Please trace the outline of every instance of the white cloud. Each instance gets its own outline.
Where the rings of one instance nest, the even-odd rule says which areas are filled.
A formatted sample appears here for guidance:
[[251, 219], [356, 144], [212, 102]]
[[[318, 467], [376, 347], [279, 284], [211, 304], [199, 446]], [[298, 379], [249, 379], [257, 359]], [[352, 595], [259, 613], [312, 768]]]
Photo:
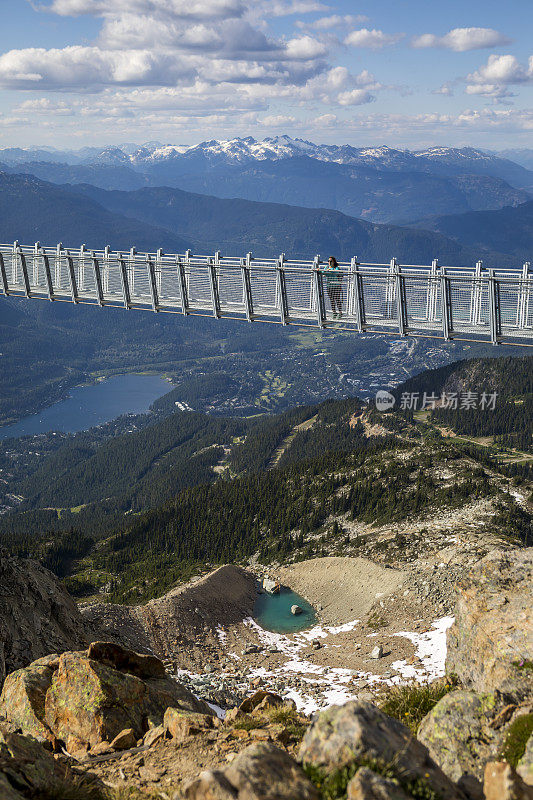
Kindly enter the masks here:
[[466, 86], [465, 93], [469, 95], [478, 95], [493, 99], [498, 102], [502, 102], [509, 98], [515, 97], [516, 93], [510, 91], [507, 87], [495, 84], [473, 84]]
[[337, 115], [330, 113], [324, 114], [314, 119], [315, 126], [320, 128], [325, 127], [332, 127], [338, 123], [338, 119]]
[[370, 30], [366, 28], [362, 28], [351, 32], [344, 40], [344, 44], [356, 47], [360, 47], [374, 49], [378, 49], [397, 43], [405, 34], [393, 34], [395, 35], [385, 34], [383, 31], [375, 29]]
[[433, 90], [432, 94], [438, 94], [449, 97], [454, 95], [452, 84], [451, 82], [445, 82], [437, 89]]
[[325, 45], [317, 40], [309, 36], [301, 36], [288, 41], [286, 45], [286, 50], [287, 56], [291, 59], [312, 59], [326, 55], [327, 49]]
[[257, 121], [261, 124], [268, 127], [273, 127], [278, 128], [287, 125], [292, 125], [296, 123], [296, 118], [293, 116], [283, 115], [268, 115]]
[[501, 33], [491, 28], [471, 27], [467, 28], [456, 28], [451, 30], [445, 35], [440, 37], [429, 33], [413, 38], [411, 43], [414, 48], [447, 48], [459, 52], [463, 52], [476, 49], [492, 48], [500, 45], [509, 44], [511, 40]]
[[317, 0], [289, 0], [285, 2], [282, 0], [263, 0], [263, 2], [256, 3], [252, 8], [252, 13], [258, 13], [268, 17], [278, 17], [289, 16], [297, 14], [305, 14], [324, 11], [328, 7]]
[[160, 84], [165, 86], [193, 76], [191, 64], [185, 58], [175, 59], [165, 54], [140, 50], [128, 51], [104, 51], [96, 47], [71, 46], [61, 49], [30, 48], [23, 50], [12, 50], [0, 56], [0, 85], [7, 88], [64, 89], [92, 90], [113, 84], [137, 85]]
[[368, 21], [368, 17], [364, 15], [340, 15], [336, 14], [331, 16], [322, 17], [312, 22], [297, 21], [296, 25], [301, 28], [305, 28], [320, 31], [325, 31], [340, 28], [346, 28], [357, 24], [361, 24]]
[[486, 83], [507, 84], [515, 84], [529, 81], [533, 76], [533, 57], [531, 57], [527, 67], [522, 65], [514, 55], [493, 55], [489, 56], [487, 63], [468, 76], [468, 81], [471, 83], [482, 84]]
[[338, 101], [341, 106], [346, 106], [361, 105], [373, 102], [377, 98], [364, 89], [353, 89], [349, 91], [339, 93], [338, 97]]
[[185, 25], [179, 21], [173, 20], [165, 22], [151, 18], [132, 15], [126, 15], [120, 18], [106, 20], [101, 30], [98, 42], [103, 49], [115, 50], [152, 48], [159, 52], [166, 49], [172, 51], [178, 48], [188, 50], [199, 50], [223, 54], [225, 58], [240, 57], [256, 52], [263, 59], [268, 52], [281, 56], [283, 52], [283, 44], [269, 39], [246, 21], [239, 18], [223, 20], [216, 23], [197, 22]]
[[241, 0], [112, 0], [54, 0], [50, 5], [41, 4], [40, 8], [62, 16], [75, 16], [86, 15], [119, 17], [125, 13], [144, 15], [184, 18], [210, 19], [214, 18], [240, 16], [244, 13], [245, 7]]

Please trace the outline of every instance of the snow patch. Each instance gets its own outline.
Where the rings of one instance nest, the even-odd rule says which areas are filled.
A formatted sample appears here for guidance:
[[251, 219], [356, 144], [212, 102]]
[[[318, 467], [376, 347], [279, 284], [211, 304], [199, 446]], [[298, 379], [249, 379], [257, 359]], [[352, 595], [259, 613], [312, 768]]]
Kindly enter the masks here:
[[455, 620], [454, 616], [448, 616], [439, 619], [433, 623], [432, 630], [422, 634], [411, 632], [399, 632], [394, 636], [402, 636], [409, 639], [416, 646], [416, 654], [422, 662], [422, 668], [407, 664], [405, 660], [394, 662], [391, 666], [400, 673], [403, 677], [429, 681], [445, 676], [445, 663], [447, 650], [446, 637], [447, 632]]

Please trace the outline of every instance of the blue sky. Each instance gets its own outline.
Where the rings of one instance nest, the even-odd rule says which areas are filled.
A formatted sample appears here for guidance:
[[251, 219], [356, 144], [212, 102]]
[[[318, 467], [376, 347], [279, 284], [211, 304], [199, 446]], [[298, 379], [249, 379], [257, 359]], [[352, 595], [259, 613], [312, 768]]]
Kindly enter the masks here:
[[3, 146], [45, 145], [75, 147], [153, 140], [189, 144], [208, 139], [252, 135], [257, 138], [285, 133], [314, 141], [419, 148], [434, 145], [466, 145], [494, 149], [533, 146], [533, 4], [528, 0], [447, 0], [378, 0], [356, 3], [345, 0], [37, 0], [0, 0], [4, 51], [0, 51], [0, 140]]

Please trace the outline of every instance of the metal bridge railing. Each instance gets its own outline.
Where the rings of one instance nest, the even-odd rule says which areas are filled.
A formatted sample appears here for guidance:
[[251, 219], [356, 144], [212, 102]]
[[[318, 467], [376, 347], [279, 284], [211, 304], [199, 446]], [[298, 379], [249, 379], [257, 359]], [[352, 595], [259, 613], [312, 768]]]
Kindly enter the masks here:
[[389, 264], [361, 263], [354, 257], [348, 262], [339, 262], [340, 279], [335, 280], [318, 255], [312, 260], [290, 260], [283, 254], [274, 259], [254, 258], [250, 252], [243, 257], [223, 257], [219, 251], [212, 255], [166, 254], [161, 250], [150, 253], [138, 253], [133, 247], [129, 251], [89, 250], [83, 246], [76, 250], [61, 246], [23, 246], [16, 242], [12, 245], [0, 245], [0, 291], [4, 294], [71, 302], [196, 315], [267, 321], [288, 324], [349, 327], [359, 332], [371, 331], [432, 336], [446, 339], [475, 337], [487, 338], [495, 344], [512, 339], [533, 340], [533, 276], [528, 262], [519, 269], [484, 269], [480, 261], [472, 268], [441, 267], [436, 260], [430, 265], [401, 265], [393, 258]]

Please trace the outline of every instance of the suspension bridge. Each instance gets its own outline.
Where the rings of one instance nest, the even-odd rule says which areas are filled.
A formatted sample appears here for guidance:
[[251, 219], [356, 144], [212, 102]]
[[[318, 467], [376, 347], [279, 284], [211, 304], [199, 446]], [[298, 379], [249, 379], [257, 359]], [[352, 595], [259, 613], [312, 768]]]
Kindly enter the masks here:
[[293, 260], [282, 254], [274, 259], [256, 258], [249, 253], [242, 257], [223, 257], [219, 251], [211, 255], [169, 254], [162, 252], [112, 251], [109, 246], [101, 250], [40, 245], [25, 246], [17, 243], [0, 246], [0, 292], [5, 295], [139, 310], [298, 325], [350, 329], [358, 333], [375, 332], [452, 339], [488, 340], [493, 343], [533, 344], [533, 275], [529, 262], [517, 269], [485, 269], [481, 261], [471, 268], [446, 267], [435, 260], [429, 265], [400, 264], [393, 258], [388, 264], [360, 263], [357, 258], [339, 264], [340, 271], [332, 280], [328, 265], [317, 255], [311, 260]]

